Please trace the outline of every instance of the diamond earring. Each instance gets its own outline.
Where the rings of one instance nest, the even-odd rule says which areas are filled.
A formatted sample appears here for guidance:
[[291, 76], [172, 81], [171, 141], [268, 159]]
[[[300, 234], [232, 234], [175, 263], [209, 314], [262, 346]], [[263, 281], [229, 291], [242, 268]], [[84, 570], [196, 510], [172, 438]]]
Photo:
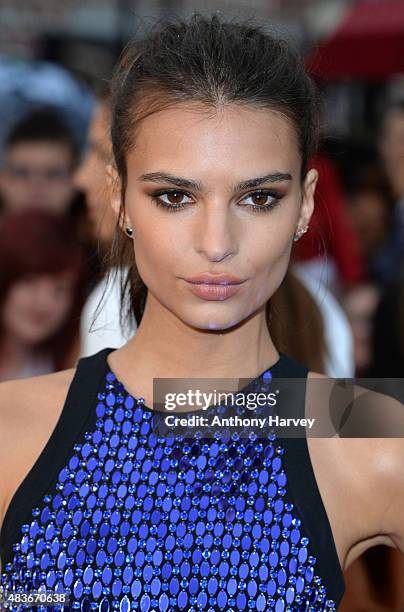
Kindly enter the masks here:
[[303, 234], [307, 232], [308, 228], [308, 226], [307, 226], [303, 229], [299, 229], [301, 230], [296, 231], [294, 236], [293, 241], [296, 241], [300, 239]]
[[133, 235], [133, 228], [129, 226], [126, 226], [125, 231], [125, 233], [128, 235], [126, 236], [132, 237]]

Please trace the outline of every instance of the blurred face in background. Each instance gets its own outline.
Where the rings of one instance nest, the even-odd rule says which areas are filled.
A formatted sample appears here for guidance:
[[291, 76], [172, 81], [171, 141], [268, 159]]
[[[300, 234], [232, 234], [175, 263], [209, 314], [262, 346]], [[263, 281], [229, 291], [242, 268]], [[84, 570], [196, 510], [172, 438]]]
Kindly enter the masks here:
[[3, 307], [2, 320], [2, 327], [6, 335], [25, 345], [34, 345], [45, 341], [58, 331], [65, 321], [73, 302], [75, 279], [73, 272], [67, 271], [59, 274], [31, 275], [23, 277], [13, 284], [9, 291]]
[[362, 375], [371, 364], [372, 354], [372, 347], [371, 340], [373, 316], [380, 297], [379, 289], [375, 286], [370, 284], [364, 284], [353, 289], [346, 294], [342, 301], [344, 309], [348, 317], [352, 330], [354, 342], [354, 356], [356, 375]]
[[74, 178], [76, 187], [85, 194], [89, 220], [91, 224], [94, 236], [106, 245], [112, 241], [116, 222], [115, 216], [110, 206], [106, 176], [106, 166], [111, 163], [112, 152], [109, 133], [110, 121], [110, 114], [106, 104], [99, 103], [94, 113], [90, 126], [88, 138], [87, 152]]
[[376, 248], [380, 246], [386, 237], [388, 227], [389, 215], [389, 211], [388, 206], [382, 194], [374, 190], [365, 190], [356, 193], [349, 196], [349, 204], [348, 211], [353, 225], [360, 242], [364, 254], [367, 258], [372, 255]]
[[12, 285], [5, 300], [2, 313], [2, 327], [6, 336], [26, 345], [33, 345], [45, 341], [58, 331], [64, 323], [72, 305], [76, 278], [70, 270], [58, 274], [28, 275], [22, 277]]
[[387, 175], [391, 183], [392, 188], [397, 198], [404, 197], [404, 110], [392, 110], [385, 118], [383, 125], [380, 147], [380, 151]]
[[6, 153], [3, 167], [0, 173], [0, 196], [5, 209], [9, 212], [15, 212], [25, 208], [39, 208], [58, 214], [64, 214], [69, 206], [74, 193], [74, 189], [72, 181], [73, 163], [71, 150], [69, 146], [63, 142], [45, 141], [21, 142], [11, 145]]

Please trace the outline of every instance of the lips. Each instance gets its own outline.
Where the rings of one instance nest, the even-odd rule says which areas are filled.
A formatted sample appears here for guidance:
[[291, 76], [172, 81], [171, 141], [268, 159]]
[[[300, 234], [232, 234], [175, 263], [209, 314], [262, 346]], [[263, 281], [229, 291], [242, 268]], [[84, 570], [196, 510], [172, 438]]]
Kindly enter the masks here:
[[29, 315], [29, 319], [33, 324], [38, 325], [42, 325], [48, 321], [50, 317], [46, 314], [36, 313], [32, 313]]
[[196, 296], [205, 300], [221, 301], [229, 298], [237, 293], [245, 281], [230, 274], [224, 273], [213, 274], [211, 273], [203, 273], [188, 279], [183, 279], [187, 282], [191, 292]]
[[194, 284], [217, 285], [238, 285], [245, 281], [231, 274], [223, 273], [219, 273], [215, 274], [209, 273], [203, 273], [196, 276], [190, 278], [184, 279], [188, 282]]

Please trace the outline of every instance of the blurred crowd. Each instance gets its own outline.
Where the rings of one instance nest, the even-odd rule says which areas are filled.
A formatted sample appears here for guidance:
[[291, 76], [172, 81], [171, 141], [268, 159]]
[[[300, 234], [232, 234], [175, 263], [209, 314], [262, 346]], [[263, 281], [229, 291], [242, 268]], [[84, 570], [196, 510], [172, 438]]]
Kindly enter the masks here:
[[[113, 162], [109, 134], [110, 114], [106, 90], [101, 89], [97, 92], [84, 152], [63, 115], [47, 104], [35, 105], [9, 127], [4, 140], [0, 174], [0, 381], [49, 373], [75, 366], [79, 357], [90, 355], [107, 346], [120, 347], [136, 332], [136, 325], [121, 328], [121, 270], [110, 266], [110, 255], [113, 249], [116, 220], [109, 203], [108, 166]], [[349, 181], [343, 180], [338, 163], [323, 149], [310, 163], [320, 171], [315, 210], [307, 233], [293, 245], [291, 262], [284, 281], [271, 300], [269, 325], [277, 348], [303, 362], [311, 369], [336, 377], [404, 377], [404, 101], [386, 107], [375, 135], [377, 157], [371, 162], [354, 167]], [[397, 579], [386, 569], [393, 559], [381, 548], [376, 556], [374, 552], [367, 553], [367, 561], [353, 564], [353, 596], [370, 597], [404, 601], [398, 572], [404, 571], [403, 564], [396, 559], [391, 567], [397, 574]], [[380, 559], [384, 555], [384, 575], [380, 570]], [[345, 607], [349, 610], [379, 608]]]

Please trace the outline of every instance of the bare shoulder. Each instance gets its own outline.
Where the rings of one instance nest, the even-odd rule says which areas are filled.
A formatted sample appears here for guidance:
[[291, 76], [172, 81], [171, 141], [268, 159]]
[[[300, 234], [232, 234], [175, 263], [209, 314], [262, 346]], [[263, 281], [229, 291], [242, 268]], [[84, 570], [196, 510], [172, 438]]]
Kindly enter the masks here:
[[55, 373], [27, 378], [19, 380], [13, 380], [0, 383], [0, 434], [2, 442], [6, 443], [11, 434], [23, 435], [23, 431], [28, 430], [28, 426], [40, 420], [41, 426], [61, 409], [60, 402], [64, 400], [77, 368], [69, 368]]
[[[338, 416], [341, 429], [328, 438], [312, 438], [309, 443], [310, 453], [318, 470], [319, 478], [323, 479], [322, 488], [329, 500], [329, 506], [337, 509], [335, 515], [344, 516], [345, 524], [342, 528], [346, 542], [348, 564], [366, 548], [381, 543], [398, 548], [404, 552], [404, 405], [393, 397], [361, 386], [352, 379], [348, 387], [337, 388], [337, 397], [342, 399]], [[316, 406], [315, 411], [318, 415], [323, 411], [324, 418], [330, 418], [327, 410], [330, 406], [328, 394], [335, 392], [337, 380], [316, 372], [309, 372], [308, 378], [310, 382], [306, 398], [306, 408], [312, 403]], [[343, 405], [349, 397], [349, 412]], [[338, 502], [333, 500], [337, 494]]]
[[[35, 376], [22, 379], [11, 380], [0, 383], [0, 397], [3, 401], [10, 394], [14, 395], [16, 394], [21, 398], [32, 393], [32, 389], [38, 391], [42, 390], [46, 392], [50, 390], [54, 391], [58, 388], [60, 388], [65, 384], [71, 382], [72, 379], [76, 371], [76, 368], [71, 368], [48, 374]], [[0, 408], [3, 408], [4, 404], [0, 404]]]
[[54, 373], [0, 383], [0, 527], [9, 503], [19, 485], [30, 470], [39, 456], [55, 427], [64, 406], [68, 391], [77, 368], [71, 368]]
[[334, 427], [333, 433], [342, 438], [349, 438], [353, 439], [366, 438], [373, 451], [373, 439], [390, 439], [388, 446], [400, 449], [404, 442], [404, 404], [390, 394], [392, 390], [384, 393], [360, 384], [361, 379], [349, 378], [336, 379], [316, 372], [308, 372], [307, 404], [315, 407], [320, 417], [332, 419]]

